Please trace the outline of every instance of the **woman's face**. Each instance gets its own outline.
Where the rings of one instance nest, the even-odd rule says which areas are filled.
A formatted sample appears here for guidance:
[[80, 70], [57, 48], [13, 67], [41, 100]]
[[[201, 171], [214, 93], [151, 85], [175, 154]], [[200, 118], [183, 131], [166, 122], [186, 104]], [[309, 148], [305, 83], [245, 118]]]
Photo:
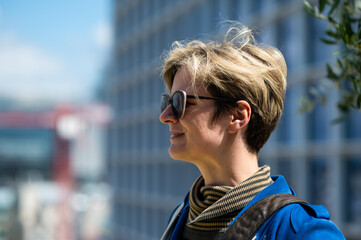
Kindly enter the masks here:
[[[170, 105], [160, 114], [160, 121], [169, 125], [169, 129], [171, 134], [170, 140], [171, 144], [169, 151], [170, 156], [175, 159], [191, 162], [195, 164], [201, 162], [206, 163], [220, 153], [221, 149], [221, 145], [224, 135], [227, 131], [227, 117], [222, 117], [212, 124], [212, 119], [215, 112], [215, 104], [214, 100], [205, 100], [187, 99], [186, 107], [183, 119], [177, 120], [173, 114]], [[177, 90], [181, 90], [185, 91], [187, 95], [195, 95], [193, 88], [191, 86], [191, 77], [185, 68], [181, 68], [177, 72], [174, 78], [173, 85], [170, 94], [171, 95]], [[211, 94], [203, 87], [201, 83], [197, 83], [197, 95], [202, 96], [207, 96], [211, 97]]]

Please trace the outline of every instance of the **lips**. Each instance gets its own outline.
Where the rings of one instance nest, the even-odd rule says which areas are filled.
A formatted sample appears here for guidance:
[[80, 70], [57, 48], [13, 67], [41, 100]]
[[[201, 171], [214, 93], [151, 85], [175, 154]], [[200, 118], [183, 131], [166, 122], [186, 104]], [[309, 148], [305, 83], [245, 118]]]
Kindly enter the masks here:
[[175, 137], [184, 135], [184, 133], [178, 133], [177, 134], [173, 134], [171, 135]]
[[170, 131], [171, 133], [171, 137], [172, 139], [177, 138], [183, 136], [184, 136], [184, 132], [174, 131]]

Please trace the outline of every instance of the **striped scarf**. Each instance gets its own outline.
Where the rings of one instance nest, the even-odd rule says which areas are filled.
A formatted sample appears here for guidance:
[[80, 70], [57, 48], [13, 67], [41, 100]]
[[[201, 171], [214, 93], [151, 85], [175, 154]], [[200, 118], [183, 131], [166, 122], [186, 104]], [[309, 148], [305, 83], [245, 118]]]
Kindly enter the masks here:
[[227, 229], [227, 228], [234, 218], [245, 205], [256, 195], [262, 190], [268, 186], [273, 182], [270, 176], [270, 166], [263, 166], [252, 176], [235, 187], [221, 186], [204, 186], [204, 180], [202, 176], [197, 179], [191, 188], [189, 200], [190, 208], [187, 221], [187, 227], [197, 230], [208, 231], [219, 231]]

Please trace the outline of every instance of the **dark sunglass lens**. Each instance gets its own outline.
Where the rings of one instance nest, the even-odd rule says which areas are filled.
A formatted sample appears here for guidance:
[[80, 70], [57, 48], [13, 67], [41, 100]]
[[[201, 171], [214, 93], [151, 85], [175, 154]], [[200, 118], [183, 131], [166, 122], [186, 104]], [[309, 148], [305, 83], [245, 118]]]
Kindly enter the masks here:
[[180, 118], [181, 114], [182, 116], [183, 109], [183, 105], [182, 98], [183, 100], [181, 93], [177, 92], [175, 92], [173, 96], [173, 109], [175, 117]]
[[161, 105], [160, 103], [161, 107], [161, 112], [162, 112], [166, 109], [169, 104], [169, 99], [170, 99], [169, 95], [163, 94], [161, 97]]

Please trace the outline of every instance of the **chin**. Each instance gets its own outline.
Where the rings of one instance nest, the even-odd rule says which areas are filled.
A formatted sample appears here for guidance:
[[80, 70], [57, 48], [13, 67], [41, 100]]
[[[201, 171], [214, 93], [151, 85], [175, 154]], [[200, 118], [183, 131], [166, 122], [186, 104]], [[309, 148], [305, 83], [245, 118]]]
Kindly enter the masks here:
[[191, 157], [190, 153], [183, 148], [182, 148], [171, 146], [169, 149], [169, 154], [172, 159], [181, 161], [195, 164], [194, 158]]
[[186, 154], [187, 156], [185, 149], [178, 146], [175, 146], [171, 145], [168, 152], [169, 152], [170, 157], [176, 160], [187, 161], [185, 160], [186, 158]]
[[181, 154], [179, 153], [180, 152], [174, 151], [170, 148], [168, 152], [169, 152], [170, 157], [174, 159], [175, 160], [182, 160]]

